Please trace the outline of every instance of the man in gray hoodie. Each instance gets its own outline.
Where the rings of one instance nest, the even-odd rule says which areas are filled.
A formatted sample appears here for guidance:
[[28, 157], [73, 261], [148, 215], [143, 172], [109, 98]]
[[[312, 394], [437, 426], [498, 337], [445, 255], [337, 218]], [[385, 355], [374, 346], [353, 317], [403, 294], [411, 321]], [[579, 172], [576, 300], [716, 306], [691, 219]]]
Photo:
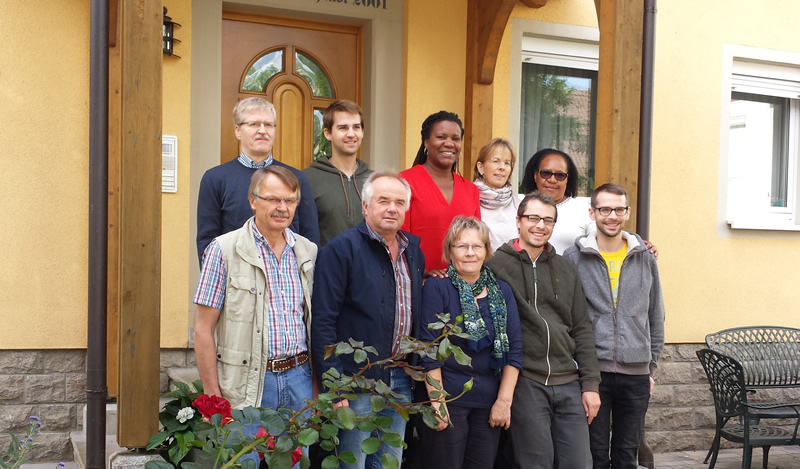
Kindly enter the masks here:
[[[638, 235], [623, 231], [623, 226], [630, 216], [626, 190], [619, 185], [608, 183], [596, 188], [591, 197], [590, 216], [595, 222], [598, 231], [577, 238], [574, 245], [563, 253], [576, 267], [586, 298], [589, 316], [593, 325], [597, 355], [601, 373], [600, 395], [601, 405], [596, 417], [590, 425], [590, 443], [594, 468], [636, 468], [639, 440], [654, 382], [652, 377], [664, 344], [664, 307], [655, 257], [649, 252]], [[613, 440], [610, 434], [613, 419]]]
[[364, 134], [364, 126], [361, 108], [354, 102], [347, 100], [338, 100], [330, 105], [323, 114], [324, 137], [331, 143], [331, 156], [321, 157], [303, 172], [310, 182], [317, 207], [321, 246], [339, 234], [358, 225], [363, 219], [361, 189], [364, 182], [372, 172], [364, 162], [357, 157]]

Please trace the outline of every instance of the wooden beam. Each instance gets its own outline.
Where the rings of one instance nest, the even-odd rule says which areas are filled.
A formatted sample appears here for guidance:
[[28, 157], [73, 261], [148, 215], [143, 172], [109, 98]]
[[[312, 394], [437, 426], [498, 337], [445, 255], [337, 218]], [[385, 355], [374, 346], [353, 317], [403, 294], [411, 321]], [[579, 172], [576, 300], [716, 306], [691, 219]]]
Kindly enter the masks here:
[[[639, 1], [619, 0], [595, 1], [600, 32], [596, 142], [596, 160], [595, 181], [597, 186], [608, 181], [622, 185], [627, 189], [630, 205], [635, 208], [638, 182], [638, 152], [640, 109], [643, 3]], [[636, 226], [634, 209], [627, 226], [632, 227]]]
[[493, 104], [493, 82], [497, 58], [501, 40], [516, 0], [468, 0], [467, 51], [466, 89], [464, 122], [465, 136], [462, 148], [462, 174], [471, 180], [475, 158], [480, 148], [492, 139]]
[[145, 447], [149, 437], [158, 431], [160, 338], [161, 143], [162, 105], [162, 40], [163, 8], [161, 0], [138, 0], [121, 3], [121, 94], [120, 127], [121, 131], [119, 252], [121, 261], [120, 274], [120, 337], [117, 442], [122, 447]]

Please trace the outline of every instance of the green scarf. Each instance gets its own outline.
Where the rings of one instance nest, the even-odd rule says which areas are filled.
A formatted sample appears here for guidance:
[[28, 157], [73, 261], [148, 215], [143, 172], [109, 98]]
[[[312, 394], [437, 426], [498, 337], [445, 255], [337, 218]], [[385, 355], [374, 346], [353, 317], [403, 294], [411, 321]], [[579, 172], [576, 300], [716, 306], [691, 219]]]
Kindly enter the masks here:
[[[508, 362], [509, 342], [507, 332], [507, 307], [496, 277], [487, 267], [483, 266], [478, 280], [473, 284], [469, 284], [459, 276], [451, 263], [446, 271], [454, 287], [458, 290], [465, 331], [471, 336], [467, 347], [472, 351], [480, 351], [492, 344], [493, 345], [491, 365], [498, 373]], [[479, 295], [486, 287], [488, 294], [488, 305], [493, 324], [495, 336], [493, 342], [490, 337], [486, 325], [475, 300], [475, 296]]]

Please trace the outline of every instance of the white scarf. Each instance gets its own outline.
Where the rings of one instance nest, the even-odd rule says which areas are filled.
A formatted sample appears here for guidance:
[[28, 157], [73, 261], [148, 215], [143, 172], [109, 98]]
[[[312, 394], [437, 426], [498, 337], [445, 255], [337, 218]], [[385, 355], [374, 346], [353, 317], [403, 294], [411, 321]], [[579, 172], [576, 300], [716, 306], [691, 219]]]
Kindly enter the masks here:
[[484, 183], [482, 179], [478, 179], [475, 183], [480, 192], [480, 204], [482, 208], [494, 210], [508, 206], [512, 202], [513, 192], [511, 185], [508, 183], [503, 187], [499, 189], [491, 188]]

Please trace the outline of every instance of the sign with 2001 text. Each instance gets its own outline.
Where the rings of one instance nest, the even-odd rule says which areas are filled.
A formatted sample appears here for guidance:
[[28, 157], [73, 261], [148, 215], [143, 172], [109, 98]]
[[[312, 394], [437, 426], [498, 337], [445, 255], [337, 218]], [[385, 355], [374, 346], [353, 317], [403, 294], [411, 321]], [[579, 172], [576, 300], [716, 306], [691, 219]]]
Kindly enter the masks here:
[[348, 4], [359, 7], [369, 7], [383, 9], [387, 9], [387, 4], [388, 0], [317, 0], [316, 4], [317, 3], [336, 3], [345, 5]]

